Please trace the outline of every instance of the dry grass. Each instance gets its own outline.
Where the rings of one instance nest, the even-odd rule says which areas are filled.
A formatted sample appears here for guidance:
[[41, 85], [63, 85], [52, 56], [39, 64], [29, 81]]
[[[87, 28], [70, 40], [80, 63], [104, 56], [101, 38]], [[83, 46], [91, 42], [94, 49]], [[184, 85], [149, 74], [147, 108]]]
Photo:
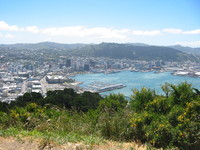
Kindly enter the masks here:
[[65, 143], [61, 145], [57, 144], [47, 140], [41, 139], [34, 139], [30, 137], [17, 138], [11, 137], [0, 137], [0, 150], [145, 150], [147, 149], [146, 146], [139, 144], [134, 143], [136, 142], [124, 142], [122, 143], [110, 141], [106, 141], [106, 143], [105, 144], [95, 145], [88, 145], [81, 143]]

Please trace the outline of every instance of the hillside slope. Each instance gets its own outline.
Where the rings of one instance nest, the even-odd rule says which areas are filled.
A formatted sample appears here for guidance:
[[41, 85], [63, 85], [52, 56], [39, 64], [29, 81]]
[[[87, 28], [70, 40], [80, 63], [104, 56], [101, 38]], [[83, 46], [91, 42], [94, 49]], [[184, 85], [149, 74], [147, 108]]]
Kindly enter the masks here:
[[181, 61], [192, 59], [194, 59], [194, 56], [190, 55], [175, 49], [167, 47], [153, 46], [137, 46], [130, 44], [125, 44], [107, 43], [100, 43], [102, 44], [92, 45], [87, 46], [77, 49], [79, 50], [74, 50], [74, 52], [72, 53], [87, 56], [102, 57], [106, 57], [118, 59], [126, 59], [145, 60], [156, 60], [175, 61]]

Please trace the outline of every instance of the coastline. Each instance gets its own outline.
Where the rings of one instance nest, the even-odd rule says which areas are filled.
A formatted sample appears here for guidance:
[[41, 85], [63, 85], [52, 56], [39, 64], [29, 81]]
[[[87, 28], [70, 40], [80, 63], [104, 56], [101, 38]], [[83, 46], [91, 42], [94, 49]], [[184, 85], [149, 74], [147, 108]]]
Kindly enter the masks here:
[[101, 73], [106, 74], [114, 74], [119, 73], [125, 71], [136, 72], [145, 73], [149, 72], [153, 72], [157, 74], [167, 72], [171, 73], [171, 75], [176, 76], [187, 77], [196, 78], [200, 78], [200, 72], [198, 71], [180, 71], [176, 69], [172, 70], [171, 69], [161, 70], [144, 70], [128, 69], [114, 69], [110, 70], [101, 70], [94, 72], [95, 71], [81, 72], [77, 72], [68, 74], [69, 77], [74, 77], [78, 75], [85, 74], [97, 74]]

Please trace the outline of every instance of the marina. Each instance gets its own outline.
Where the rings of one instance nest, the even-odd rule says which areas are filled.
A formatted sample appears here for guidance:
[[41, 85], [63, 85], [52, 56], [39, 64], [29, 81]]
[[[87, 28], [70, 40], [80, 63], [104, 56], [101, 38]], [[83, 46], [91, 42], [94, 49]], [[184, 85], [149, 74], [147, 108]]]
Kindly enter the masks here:
[[91, 84], [84, 88], [87, 92], [88, 91], [100, 93], [114, 90], [123, 88], [126, 86], [122, 84], [116, 84], [101, 82], [95, 82]]

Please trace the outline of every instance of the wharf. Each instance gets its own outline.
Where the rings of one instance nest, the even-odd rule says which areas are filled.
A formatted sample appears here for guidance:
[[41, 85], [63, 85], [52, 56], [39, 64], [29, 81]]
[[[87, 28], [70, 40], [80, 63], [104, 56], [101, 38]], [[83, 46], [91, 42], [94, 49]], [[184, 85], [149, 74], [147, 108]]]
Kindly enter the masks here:
[[86, 87], [85, 90], [88, 91], [100, 93], [114, 90], [123, 88], [126, 86], [122, 84], [104, 83], [106, 82], [95, 82], [91, 84]]

